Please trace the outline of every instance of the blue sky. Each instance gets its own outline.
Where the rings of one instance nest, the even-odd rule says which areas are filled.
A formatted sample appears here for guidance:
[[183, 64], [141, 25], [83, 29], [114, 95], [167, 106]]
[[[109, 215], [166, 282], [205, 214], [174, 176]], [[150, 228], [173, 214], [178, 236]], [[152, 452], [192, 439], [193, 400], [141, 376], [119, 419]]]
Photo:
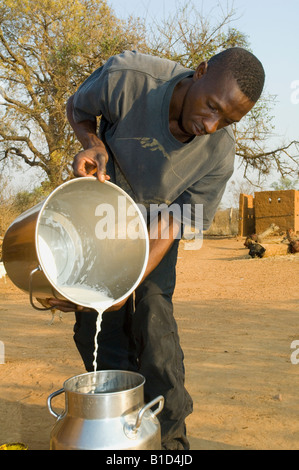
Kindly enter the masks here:
[[[194, 0], [197, 9], [214, 14], [219, 18], [221, 9], [227, 10], [227, 6], [233, 6], [236, 13], [232, 26], [238, 29], [247, 35], [252, 50], [262, 62], [266, 71], [266, 92], [277, 96], [277, 103], [273, 110], [276, 137], [269, 142], [269, 146], [273, 148], [277, 144], [283, 141], [299, 140], [299, 5], [299, 0]], [[175, 11], [177, 6], [187, 3], [183, 0], [106, 0], [116, 13], [118, 17], [139, 16], [149, 22], [158, 20], [168, 16]], [[262, 189], [269, 189], [270, 184], [280, 178], [273, 173], [266, 183], [269, 186]], [[233, 179], [241, 180], [243, 171], [238, 169], [238, 163]], [[31, 177], [27, 180], [30, 186], [34, 177], [34, 172], [30, 170]]]
[[[299, 0], [233, 0], [200, 0], [192, 2], [198, 9], [209, 12], [214, 11], [219, 18], [221, 9], [227, 10], [227, 5], [233, 6], [236, 13], [232, 26], [238, 29], [247, 35], [252, 50], [264, 65], [266, 72], [266, 91], [277, 96], [277, 103], [273, 109], [274, 121], [276, 138], [269, 144], [272, 148], [276, 142], [295, 140], [299, 140], [299, 14]], [[158, 20], [174, 12], [177, 6], [186, 2], [177, 0], [107, 0], [119, 17], [125, 17], [131, 14], [145, 18], [148, 22]]]
[[[299, 139], [298, 123], [299, 113], [299, 103], [295, 104], [291, 100], [293, 93], [299, 102], [299, 91], [296, 95], [296, 89], [291, 88], [292, 84], [299, 89], [299, 0], [236, 0], [232, 1], [226, 0], [213, 1], [209, 0], [193, 1], [199, 10], [203, 4], [204, 11], [215, 11], [219, 16], [221, 7], [225, 10], [228, 5], [233, 5], [236, 12], [235, 20], [232, 25], [247, 35], [253, 51], [262, 62], [265, 68], [267, 77], [266, 82], [266, 88], [269, 93], [276, 95], [278, 102], [274, 109], [276, 130], [278, 135], [287, 139]], [[131, 14], [145, 18], [150, 22], [167, 16], [176, 10], [176, 5], [185, 3], [177, 0], [108, 0], [108, 2], [119, 16], [125, 17]]]

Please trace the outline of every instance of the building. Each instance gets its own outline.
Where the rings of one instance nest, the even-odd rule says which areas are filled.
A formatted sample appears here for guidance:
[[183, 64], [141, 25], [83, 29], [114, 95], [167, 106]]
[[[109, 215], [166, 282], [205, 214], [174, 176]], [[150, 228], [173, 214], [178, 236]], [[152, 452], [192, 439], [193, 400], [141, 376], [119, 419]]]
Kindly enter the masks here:
[[242, 194], [240, 195], [239, 214], [239, 236], [246, 236], [255, 233], [259, 234], [263, 232], [273, 224], [277, 225], [281, 231], [285, 231], [289, 229], [299, 233], [299, 191], [295, 190], [283, 190], [281, 191], [267, 191], [257, 192], [254, 196]]

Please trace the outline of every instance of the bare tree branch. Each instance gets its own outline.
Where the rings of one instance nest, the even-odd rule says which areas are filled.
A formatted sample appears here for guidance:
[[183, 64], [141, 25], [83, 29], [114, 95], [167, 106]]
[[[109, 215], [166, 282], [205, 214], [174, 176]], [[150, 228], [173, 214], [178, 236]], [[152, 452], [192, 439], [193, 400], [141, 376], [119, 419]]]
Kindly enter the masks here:
[[0, 60], [1, 100], [0, 149], [3, 155], [2, 160], [20, 158], [31, 167], [38, 166], [44, 171], [54, 187], [70, 177], [72, 159], [80, 149], [66, 118], [65, 106], [68, 98], [94, 69], [101, 65], [112, 55], [137, 46], [145, 49], [144, 31], [140, 22], [132, 19], [128, 22], [118, 20], [104, 0], [65, 0], [44, 2], [40, 0], [14, 0], [2, 0], [0, 20]]

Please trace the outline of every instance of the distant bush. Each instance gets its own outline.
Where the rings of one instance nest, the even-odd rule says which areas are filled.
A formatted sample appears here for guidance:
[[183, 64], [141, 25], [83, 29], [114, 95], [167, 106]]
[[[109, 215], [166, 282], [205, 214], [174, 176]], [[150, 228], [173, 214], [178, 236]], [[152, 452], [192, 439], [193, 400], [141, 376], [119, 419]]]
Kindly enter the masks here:
[[203, 235], [210, 236], [236, 236], [238, 233], [238, 227], [239, 209], [227, 209], [225, 210], [220, 210], [216, 212], [213, 222], [209, 230], [205, 231]]

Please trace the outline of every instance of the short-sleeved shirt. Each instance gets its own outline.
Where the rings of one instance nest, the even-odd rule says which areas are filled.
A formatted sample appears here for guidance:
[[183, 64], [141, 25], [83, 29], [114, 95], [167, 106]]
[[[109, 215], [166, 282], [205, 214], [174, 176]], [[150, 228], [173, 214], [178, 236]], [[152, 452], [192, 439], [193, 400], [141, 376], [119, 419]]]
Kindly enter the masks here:
[[210, 135], [196, 136], [188, 143], [179, 142], [169, 131], [169, 113], [170, 103], [175, 86], [186, 77], [193, 76], [194, 72], [172, 61], [135, 52], [125, 52], [119, 55], [111, 57], [103, 66], [95, 71], [79, 88], [74, 97], [74, 120], [78, 123], [85, 120], [96, 120], [96, 116], [101, 116], [99, 135], [105, 144], [110, 158], [107, 168], [109, 173], [110, 163], [114, 161], [116, 183], [131, 195], [136, 202], [144, 205], [148, 208], [150, 204], [190, 204], [193, 220], [195, 216], [195, 204], [203, 204], [203, 230], [209, 228], [224, 192], [226, 184], [233, 172], [235, 155], [235, 142], [232, 131], [228, 126]]

